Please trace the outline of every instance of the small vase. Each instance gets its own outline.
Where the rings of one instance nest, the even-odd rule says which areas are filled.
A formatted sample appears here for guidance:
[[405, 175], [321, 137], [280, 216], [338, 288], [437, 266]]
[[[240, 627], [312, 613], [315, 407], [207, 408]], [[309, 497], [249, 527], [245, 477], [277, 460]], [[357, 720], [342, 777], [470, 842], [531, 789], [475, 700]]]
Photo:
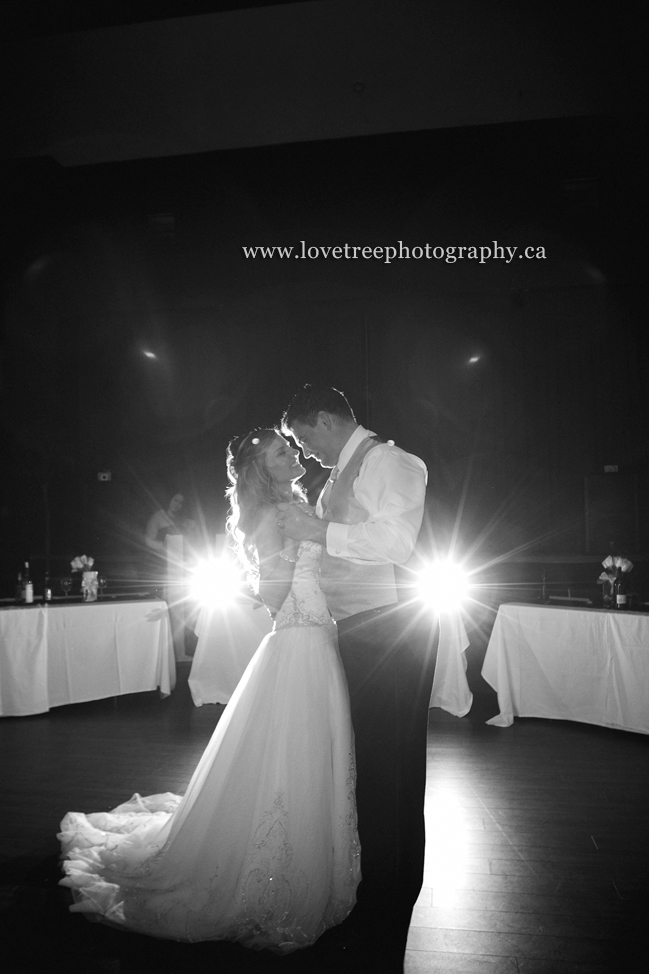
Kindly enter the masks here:
[[613, 607], [613, 579], [609, 580], [604, 580], [602, 583], [602, 598], [604, 608], [609, 608]]
[[81, 589], [82, 599], [85, 602], [89, 602], [96, 601], [98, 597], [98, 571], [82, 571]]

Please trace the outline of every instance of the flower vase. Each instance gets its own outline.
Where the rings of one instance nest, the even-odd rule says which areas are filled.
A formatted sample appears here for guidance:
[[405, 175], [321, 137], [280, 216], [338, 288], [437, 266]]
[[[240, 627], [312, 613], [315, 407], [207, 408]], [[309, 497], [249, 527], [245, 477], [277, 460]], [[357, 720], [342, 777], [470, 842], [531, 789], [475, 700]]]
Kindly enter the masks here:
[[82, 601], [87, 602], [96, 601], [98, 597], [98, 571], [83, 571], [82, 574], [81, 587]]
[[603, 606], [610, 609], [613, 605], [613, 595], [614, 579], [609, 579], [602, 582], [602, 592]]

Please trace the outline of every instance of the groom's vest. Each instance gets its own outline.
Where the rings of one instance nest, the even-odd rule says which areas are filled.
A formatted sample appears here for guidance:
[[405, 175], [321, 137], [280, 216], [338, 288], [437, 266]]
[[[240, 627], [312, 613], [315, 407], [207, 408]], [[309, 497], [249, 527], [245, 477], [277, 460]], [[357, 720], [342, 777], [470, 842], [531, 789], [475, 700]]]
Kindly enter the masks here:
[[[347, 559], [331, 556], [325, 549], [321, 563], [321, 587], [332, 615], [337, 620], [371, 609], [397, 602], [393, 564], [358, 564]], [[368, 437], [362, 441], [332, 486], [326, 509], [323, 513], [324, 519], [340, 523], [354, 524], [369, 520], [369, 513], [354, 496], [353, 486], [365, 456], [380, 445], [375, 437]]]

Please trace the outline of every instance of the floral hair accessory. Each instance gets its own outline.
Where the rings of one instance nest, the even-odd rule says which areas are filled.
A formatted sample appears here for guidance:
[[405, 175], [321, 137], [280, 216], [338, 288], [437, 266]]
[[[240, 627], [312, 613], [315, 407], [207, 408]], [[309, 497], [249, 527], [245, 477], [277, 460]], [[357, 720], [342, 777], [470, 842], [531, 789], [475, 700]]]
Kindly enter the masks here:
[[75, 557], [71, 562], [71, 568], [73, 572], [78, 571], [87, 571], [91, 570], [94, 563], [94, 558], [90, 557], [84, 555]]
[[260, 441], [259, 437], [254, 437], [251, 441], [252, 445], [259, 445]]

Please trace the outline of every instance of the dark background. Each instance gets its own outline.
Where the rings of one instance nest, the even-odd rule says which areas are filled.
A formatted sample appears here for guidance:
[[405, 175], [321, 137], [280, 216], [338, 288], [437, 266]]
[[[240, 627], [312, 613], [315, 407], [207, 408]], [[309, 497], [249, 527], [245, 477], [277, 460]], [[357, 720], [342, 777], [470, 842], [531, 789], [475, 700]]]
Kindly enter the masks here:
[[[645, 117], [637, 97], [634, 23], [620, 7], [611, 23], [595, 25], [585, 6], [547, 7], [546, 36], [560, 87], [566, 65], [581, 65], [566, 90], [566, 112], [528, 100], [513, 120], [468, 76], [467, 103], [485, 102], [481, 124], [464, 124], [460, 96], [447, 92], [453, 123], [421, 125], [412, 117], [400, 132], [377, 123], [325, 138], [296, 124], [294, 140], [267, 133], [267, 118], [251, 123], [240, 142], [204, 151], [123, 148], [120, 159], [95, 140], [94, 156], [71, 162], [53, 115], [38, 117], [38, 85], [25, 88], [25, 59], [14, 56], [8, 148], [2, 165], [3, 221], [0, 448], [5, 461], [0, 493], [0, 571], [6, 596], [24, 558], [44, 562], [49, 512], [53, 566], [85, 551], [117, 575], [137, 570], [141, 533], [150, 513], [182, 489], [208, 540], [224, 528], [224, 450], [231, 435], [278, 422], [288, 400], [305, 381], [324, 381], [345, 391], [361, 422], [425, 459], [431, 476], [425, 545], [445, 548], [451, 537], [474, 566], [500, 558], [578, 562], [588, 556], [587, 576], [598, 577], [597, 560], [610, 550], [643, 560], [648, 540], [646, 181], [643, 160]], [[67, 32], [86, 37], [143, 28], [161, 17], [290, 15], [271, 4], [169, 4], [146, 14], [141, 4], [7, 8], [15, 50], [47, 52]], [[545, 259], [476, 261], [243, 259], [242, 245], [300, 245], [312, 245], [513, 245], [545, 248]], [[80, 82], [63, 63], [57, 76], [61, 99]], [[595, 107], [580, 109], [602, 78], [611, 82]], [[312, 463], [304, 480], [315, 493], [324, 473]], [[453, 42], [466, 52], [477, 39], [469, 26]], [[351, 89], [363, 96], [365, 82], [355, 81]], [[582, 71], [583, 50], [595, 53]]]

